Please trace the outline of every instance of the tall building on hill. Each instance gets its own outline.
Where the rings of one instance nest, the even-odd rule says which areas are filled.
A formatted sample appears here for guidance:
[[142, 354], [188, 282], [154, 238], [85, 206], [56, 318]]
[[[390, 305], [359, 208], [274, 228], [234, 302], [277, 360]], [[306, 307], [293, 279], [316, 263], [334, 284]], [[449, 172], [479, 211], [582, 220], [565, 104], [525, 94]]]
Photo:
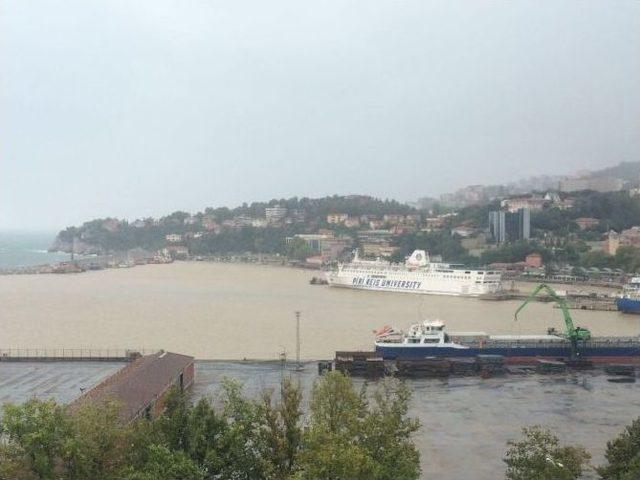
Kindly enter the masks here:
[[520, 208], [516, 212], [498, 211], [491, 211], [489, 214], [489, 227], [492, 238], [497, 244], [502, 244], [519, 240], [528, 240], [530, 237], [530, 210], [527, 208]]
[[506, 216], [507, 212], [503, 211], [490, 211], [489, 214], [489, 228], [492, 239], [497, 243], [501, 244], [506, 242]]

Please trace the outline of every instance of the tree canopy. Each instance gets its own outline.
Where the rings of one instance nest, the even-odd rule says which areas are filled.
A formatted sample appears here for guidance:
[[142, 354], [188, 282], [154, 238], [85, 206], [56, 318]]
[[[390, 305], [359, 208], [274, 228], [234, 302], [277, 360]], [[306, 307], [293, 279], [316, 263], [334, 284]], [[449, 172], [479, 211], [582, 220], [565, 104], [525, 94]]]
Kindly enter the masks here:
[[77, 411], [71, 411], [52, 401], [30, 400], [20, 405], [5, 405], [0, 425], [0, 431], [5, 440], [0, 446], [0, 479], [25, 480], [37, 479], [76, 480], [89, 478], [99, 480], [309, 480], [332, 479], [413, 480], [420, 475], [419, 455], [411, 437], [420, 425], [407, 415], [410, 396], [407, 387], [396, 381], [383, 382], [370, 396], [366, 389], [356, 390], [350, 378], [338, 372], [332, 372], [317, 380], [311, 392], [309, 418], [303, 416], [301, 391], [295, 382], [289, 379], [283, 382], [277, 400], [272, 391], [265, 391], [257, 398], [246, 398], [239, 383], [228, 380], [223, 381], [219, 402], [204, 398], [192, 404], [182, 392], [175, 390], [167, 397], [165, 414], [153, 420], [141, 419], [128, 426], [120, 424], [117, 402], [99, 406], [88, 405]]

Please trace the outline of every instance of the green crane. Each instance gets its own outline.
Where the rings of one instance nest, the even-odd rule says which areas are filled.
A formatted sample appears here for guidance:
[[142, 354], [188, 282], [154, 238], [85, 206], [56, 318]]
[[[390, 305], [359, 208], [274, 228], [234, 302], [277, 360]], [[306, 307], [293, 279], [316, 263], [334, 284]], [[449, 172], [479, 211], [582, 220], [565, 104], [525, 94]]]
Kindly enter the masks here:
[[[516, 311], [514, 315], [514, 319], [517, 320], [518, 314], [533, 298], [537, 296], [540, 291], [545, 290], [551, 299], [557, 303], [563, 314], [566, 328], [566, 332], [563, 336], [570, 340], [572, 349], [572, 358], [576, 358], [578, 355], [577, 347], [578, 341], [588, 341], [591, 337], [591, 333], [588, 329], [581, 327], [574, 327], [573, 321], [566, 303], [564, 299], [558, 295], [552, 288], [545, 284], [539, 284], [530, 295]], [[549, 328], [547, 333], [552, 334], [556, 333], [554, 328]]]

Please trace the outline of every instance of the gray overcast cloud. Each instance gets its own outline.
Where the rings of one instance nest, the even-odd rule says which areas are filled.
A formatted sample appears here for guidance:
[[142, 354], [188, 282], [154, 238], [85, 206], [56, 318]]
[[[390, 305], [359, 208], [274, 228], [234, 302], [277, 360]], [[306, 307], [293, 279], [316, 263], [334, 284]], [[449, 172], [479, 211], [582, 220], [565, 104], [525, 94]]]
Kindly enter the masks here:
[[137, 217], [280, 197], [362, 193], [405, 200], [442, 193], [470, 183], [497, 183], [543, 173], [557, 174], [611, 165], [624, 160], [640, 160], [640, 1], [444, 1], [156, 0], [5, 0], [0, 7], [0, 228], [57, 228], [99, 216]]

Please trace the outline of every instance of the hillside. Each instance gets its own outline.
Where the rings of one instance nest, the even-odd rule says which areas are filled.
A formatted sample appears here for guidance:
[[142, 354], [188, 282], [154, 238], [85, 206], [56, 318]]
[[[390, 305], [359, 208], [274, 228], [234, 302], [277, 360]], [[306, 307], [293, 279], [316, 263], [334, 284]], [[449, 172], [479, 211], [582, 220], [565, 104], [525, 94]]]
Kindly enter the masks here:
[[590, 176], [597, 178], [618, 178], [622, 180], [636, 184], [640, 183], [640, 161], [634, 162], [622, 162], [618, 165], [591, 172]]
[[[192, 213], [177, 211], [158, 219], [150, 218], [140, 219], [133, 222], [111, 218], [95, 219], [60, 231], [49, 250], [56, 251], [86, 253], [105, 253], [139, 248], [155, 250], [165, 247], [167, 235], [178, 235], [184, 237], [180, 243], [187, 243], [190, 251], [198, 254], [249, 251], [268, 253], [284, 253], [284, 238], [299, 233], [308, 233], [327, 226], [326, 216], [333, 213], [340, 213], [355, 217], [367, 215], [381, 219], [384, 215], [404, 215], [417, 212], [414, 207], [392, 200], [384, 200], [362, 195], [334, 196], [315, 199], [307, 198], [274, 199], [267, 202], [256, 202], [232, 208], [224, 207], [208, 207], [203, 212]], [[267, 208], [281, 207], [287, 214], [282, 218], [268, 220], [265, 216]]]

